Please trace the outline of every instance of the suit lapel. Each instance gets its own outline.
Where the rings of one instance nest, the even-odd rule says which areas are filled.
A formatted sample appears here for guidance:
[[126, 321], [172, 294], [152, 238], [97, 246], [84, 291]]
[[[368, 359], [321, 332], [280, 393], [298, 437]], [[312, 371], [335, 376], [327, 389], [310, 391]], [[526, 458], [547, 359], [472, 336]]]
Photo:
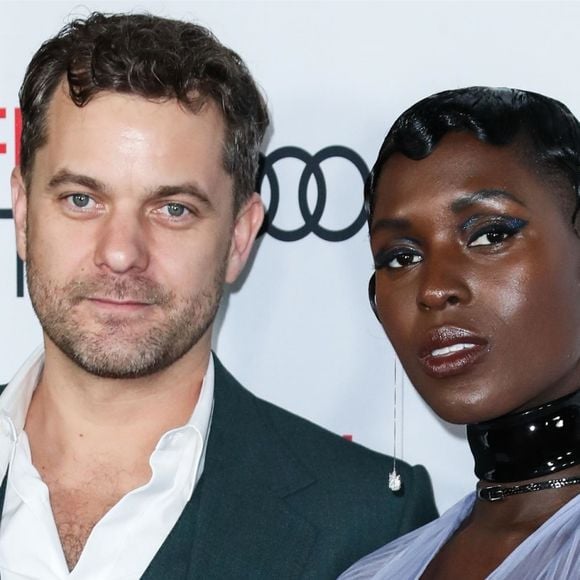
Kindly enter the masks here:
[[225, 484], [218, 486], [209, 484], [205, 488], [206, 495], [201, 497], [201, 506], [189, 570], [189, 579], [220, 579], [227, 578], [248, 579], [298, 578], [312, 550], [316, 534], [312, 526], [288, 509], [281, 500], [270, 495], [251, 491], [240, 493], [232, 490]]
[[275, 430], [268, 425], [269, 418], [261, 411], [258, 400], [238, 384], [216, 359], [215, 411], [213, 416], [204, 472], [198, 489], [200, 502], [189, 578], [253, 578], [299, 577], [313, 547], [317, 531], [301, 516], [291, 511], [283, 497], [314, 483], [313, 478], [290, 452]]

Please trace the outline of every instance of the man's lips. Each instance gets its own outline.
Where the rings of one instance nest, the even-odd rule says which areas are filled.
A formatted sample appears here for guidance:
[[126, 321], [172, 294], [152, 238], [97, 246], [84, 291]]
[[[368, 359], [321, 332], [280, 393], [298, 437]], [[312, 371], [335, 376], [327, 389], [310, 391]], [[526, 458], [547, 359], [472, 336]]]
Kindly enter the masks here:
[[87, 301], [99, 308], [115, 311], [130, 311], [141, 310], [153, 304], [152, 302], [136, 299], [119, 299], [107, 297], [92, 296], [86, 298]]
[[425, 340], [419, 352], [419, 359], [426, 373], [432, 377], [439, 378], [460, 374], [477, 362], [488, 352], [489, 343], [487, 339], [469, 330], [453, 326], [441, 326], [429, 331]]

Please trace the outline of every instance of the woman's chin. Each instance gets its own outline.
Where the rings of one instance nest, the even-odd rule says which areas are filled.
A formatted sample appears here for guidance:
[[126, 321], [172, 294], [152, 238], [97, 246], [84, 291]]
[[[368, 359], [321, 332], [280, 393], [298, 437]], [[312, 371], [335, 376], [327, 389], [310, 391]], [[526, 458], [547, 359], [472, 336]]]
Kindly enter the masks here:
[[474, 401], [457, 400], [449, 401], [433, 401], [425, 400], [426, 403], [439, 418], [448, 423], [458, 425], [464, 425], [475, 424], [494, 419], [507, 414], [510, 410], [496, 404], [489, 402], [480, 400]]

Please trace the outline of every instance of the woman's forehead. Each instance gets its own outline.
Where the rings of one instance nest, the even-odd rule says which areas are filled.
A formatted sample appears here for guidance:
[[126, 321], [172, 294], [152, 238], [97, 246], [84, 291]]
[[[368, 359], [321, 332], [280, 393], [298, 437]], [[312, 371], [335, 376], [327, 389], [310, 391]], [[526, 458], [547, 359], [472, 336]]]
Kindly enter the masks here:
[[[442, 198], [468, 196], [481, 192], [506, 192], [506, 197], [512, 196], [523, 204], [532, 206], [559, 203], [553, 191], [562, 188], [536, 168], [531, 160], [526, 161], [519, 146], [515, 144], [498, 146], [487, 144], [466, 133], [453, 133], [445, 136], [430, 155], [420, 160], [413, 160], [400, 153], [393, 154], [387, 161], [380, 174], [375, 191], [375, 209], [419, 203], [437, 204]], [[456, 207], [458, 202], [448, 201]]]

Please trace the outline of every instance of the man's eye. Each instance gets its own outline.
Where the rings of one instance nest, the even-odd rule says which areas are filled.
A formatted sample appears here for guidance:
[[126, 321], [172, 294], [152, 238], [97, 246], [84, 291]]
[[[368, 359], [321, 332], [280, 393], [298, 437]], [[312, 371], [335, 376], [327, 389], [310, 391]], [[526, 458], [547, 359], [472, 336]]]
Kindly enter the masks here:
[[80, 209], [86, 209], [90, 206], [91, 202], [95, 203], [90, 196], [86, 194], [76, 193], [78, 194], [72, 194], [67, 197], [68, 202], [75, 208]]
[[84, 194], [75, 194], [71, 196], [71, 200], [74, 205], [80, 208], [84, 208], [87, 207], [90, 201], [90, 197], [88, 195]]
[[174, 218], [178, 218], [183, 216], [190, 211], [184, 205], [172, 202], [165, 205], [164, 209], [168, 216]]

